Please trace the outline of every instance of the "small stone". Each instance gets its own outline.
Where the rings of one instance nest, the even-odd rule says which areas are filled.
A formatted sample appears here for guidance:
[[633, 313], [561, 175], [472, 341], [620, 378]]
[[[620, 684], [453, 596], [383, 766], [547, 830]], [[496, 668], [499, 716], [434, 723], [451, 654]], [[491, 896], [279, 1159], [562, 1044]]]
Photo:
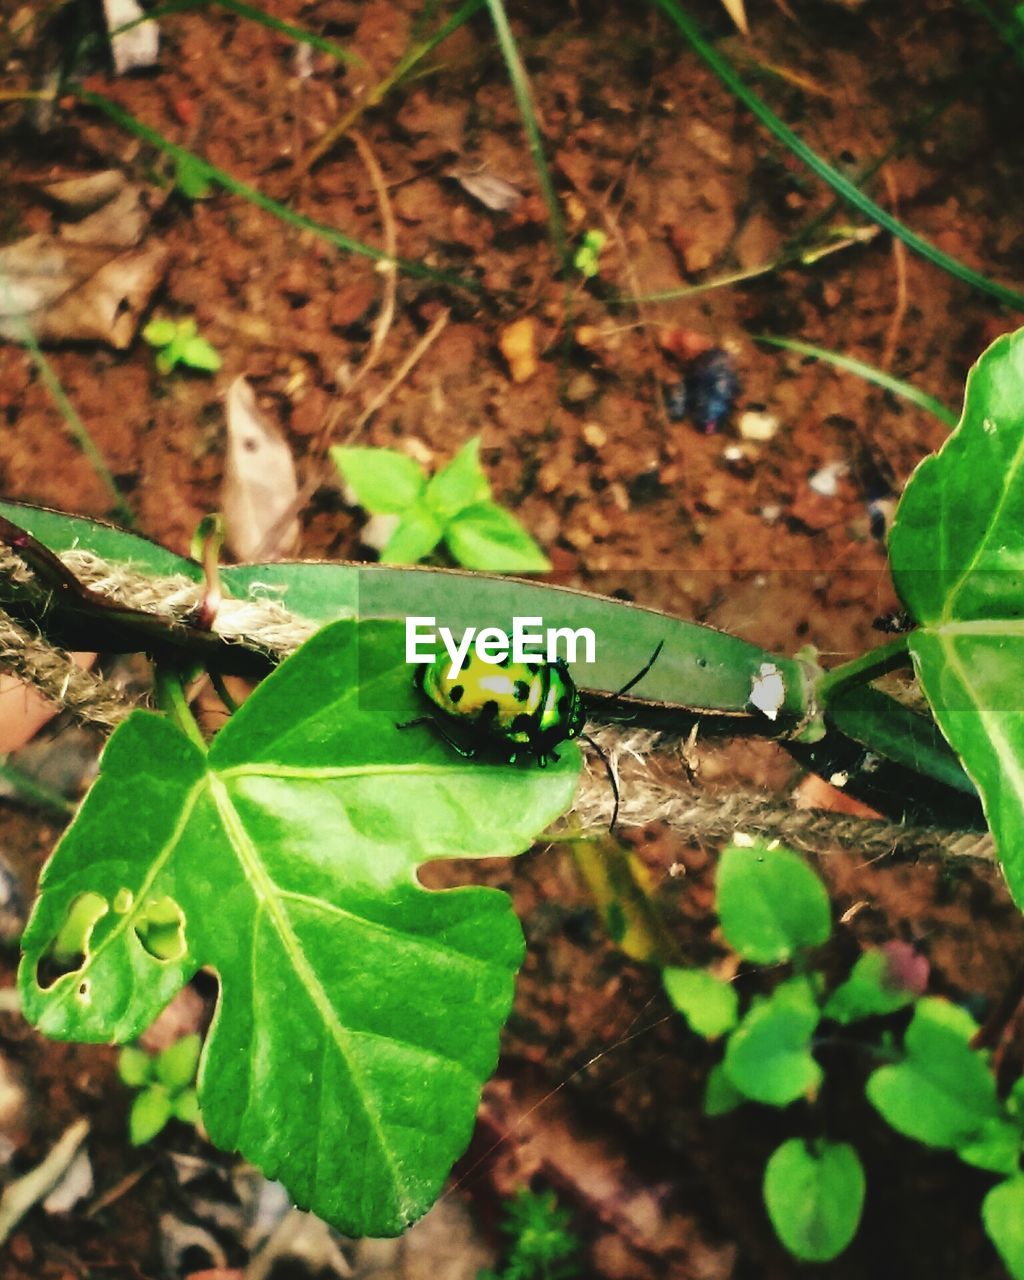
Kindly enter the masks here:
[[741, 415], [738, 422], [739, 433], [743, 439], [760, 442], [765, 442], [771, 440], [777, 432], [779, 427], [779, 420], [775, 415], [768, 412], [748, 410]]
[[582, 372], [575, 375], [569, 382], [566, 388], [565, 397], [568, 403], [577, 405], [593, 398], [599, 390], [599, 386], [593, 375], [587, 372]]
[[500, 349], [507, 362], [513, 382], [520, 383], [528, 381], [536, 371], [538, 362], [536, 348], [536, 328], [534, 320], [530, 317], [525, 317], [507, 326], [502, 332], [499, 339]]
[[598, 450], [603, 449], [607, 442], [607, 434], [603, 428], [597, 422], [589, 421], [584, 424], [582, 431], [582, 436], [586, 444], [593, 448]]
[[849, 472], [849, 465], [843, 461], [834, 461], [824, 466], [810, 476], [808, 482], [810, 488], [816, 493], [824, 497], [831, 498], [837, 496], [839, 485], [839, 480]]

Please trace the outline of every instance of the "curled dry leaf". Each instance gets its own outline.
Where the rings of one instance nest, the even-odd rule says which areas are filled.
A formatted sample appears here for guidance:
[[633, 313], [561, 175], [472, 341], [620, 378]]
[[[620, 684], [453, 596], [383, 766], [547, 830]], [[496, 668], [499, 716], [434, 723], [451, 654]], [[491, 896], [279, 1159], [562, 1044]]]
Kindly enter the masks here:
[[169, 254], [162, 246], [141, 244], [153, 210], [147, 194], [114, 170], [53, 182], [42, 189], [65, 219], [53, 234], [37, 233], [0, 250], [0, 338], [23, 341], [27, 327], [39, 341], [100, 341], [122, 350], [133, 342], [138, 323], [164, 273]]
[[513, 211], [523, 198], [522, 192], [511, 183], [500, 177], [485, 170], [466, 171], [457, 169], [451, 171], [450, 176], [471, 196], [492, 211], [505, 213]]
[[227, 395], [227, 446], [222, 504], [227, 533], [227, 545], [240, 560], [271, 559], [289, 554], [297, 545], [299, 534], [298, 520], [286, 518], [296, 502], [298, 490], [293, 458], [281, 431], [257, 408], [255, 392], [243, 376], [232, 382]]

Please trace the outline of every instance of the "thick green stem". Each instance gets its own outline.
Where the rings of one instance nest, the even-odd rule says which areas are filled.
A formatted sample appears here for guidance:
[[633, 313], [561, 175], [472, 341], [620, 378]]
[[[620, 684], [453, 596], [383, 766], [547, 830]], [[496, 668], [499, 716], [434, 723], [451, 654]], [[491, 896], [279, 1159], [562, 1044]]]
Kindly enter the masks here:
[[157, 705], [205, 755], [207, 749], [207, 744], [189, 706], [180, 675], [176, 670], [158, 667], [156, 671], [155, 688]]
[[904, 634], [885, 645], [874, 648], [854, 659], [830, 670], [821, 677], [816, 690], [819, 707], [825, 710], [838, 691], [852, 685], [869, 683], [890, 671], [909, 664], [908, 634]]

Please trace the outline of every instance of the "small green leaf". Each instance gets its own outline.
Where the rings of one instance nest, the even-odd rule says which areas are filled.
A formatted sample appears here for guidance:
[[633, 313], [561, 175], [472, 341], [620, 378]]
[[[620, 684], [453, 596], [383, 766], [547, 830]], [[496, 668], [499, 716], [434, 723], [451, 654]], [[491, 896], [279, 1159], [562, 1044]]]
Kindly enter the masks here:
[[673, 1005], [685, 1018], [695, 1032], [706, 1039], [713, 1040], [725, 1034], [736, 1025], [738, 1013], [738, 999], [734, 986], [718, 979], [705, 970], [668, 967], [663, 970], [663, 980], [666, 991]]
[[172, 1113], [174, 1118], [186, 1124], [194, 1125], [202, 1118], [198, 1100], [196, 1088], [188, 1088], [176, 1094], [172, 1099]]
[[145, 1144], [158, 1134], [165, 1126], [172, 1114], [171, 1098], [166, 1088], [158, 1084], [153, 1084], [138, 1094], [134, 1100], [129, 1117], [129, 1135], [132, 1145], [137, 1146]]
[[928, 998], [919, 1000], [904, 1039], [905, 1061], [876, 1070], [868, 1080], [866, 1090], [869, 1100], [891, 1127], [909, 1137], [935, 1147], [969, 1150], [978, 1141], [989, 1143], [1002, 1118], [994, 1080], [983, 1054], [970, 1048], [969, 1042], [978, 1028], [967, 1012], [942, 999]]
[[425, 479], [422, 469], [414, 459], [394, 450], [379, 448], [334, 446], [330, 451], [331, 458], [345, 482], [352, 490], [360, 506], [372, 514], [403, 514], [421, 498], [425, 490]]
[[153, 319], [143, 328], [142, 333], [143, 340], [149, 345], [155, 348], [165, 347], [171, 343], [177, 335], [178, 331], [177, 321], [164, 317], [158, 317]]
[[123, 1083], [134, 1088], [140, 1088], [151, 1080], [155, 1073], [155, 1063], [151, 1056], [142, 1049], [132, 1044], [121, 1049], [118, 1059], [118, 1072]]
[[790, 959], [800, 949], [819, 945], [828, 940], [831, 932], [831, 921], [828, 895], [820, 879], [798, 855], [785, 848], [757, 841], [749, 847], [732, 844], [723, 853], [719, 863], [716, 881], [716, 905], [724, 936], [731, 947], [745, 959], [762, 964], [770, 964]]
[[880, 949], [870, 949], [859, 957], [848, 978], [830, 996], [823, 1010], [823, 1016], [845, 1025], [867, 1017], [890, 1014], [912, 1003], [916, 997], [912, 991], [890, 984], [888, 959]]
[[183, 343], [179, 360], [190, 368], [200, 371], [215, 372], [219, 370], [222, 362], [219, 354], [213, 346], [204, 338], [197, 336], [188, 339]]
[[1014, 1280], [1024, 1280], [1024, 1177], [1015, 1176], [998, 1184], [989, 1191], [983, 1200], [981, 1214], [985, 1229], [1001, 1258]]
[[957, 1155], [967, 1164], [996, 1173], [1009, 1174], [1019, 1170], [1022, 1145], [1022, 1136], [1020, 1128], [1008, 1119], [996, 1118], [985, 1122], [977, 1135], [957, 1146]]
[[466, 568], [490, 572], [513, 573], [549, 571], [552, 566], [544, 553], [515, 517], [495, 503], [487, 501], [468, 507], [452, 519], [445, 530], [445, 540], [455, 559]]
[[809, 983], [804, 978], [794, 978], [780, 985], [770, 997], [754, 1004], [731, 1035], [725, 1053], [724, 1068], [732, 1085], [748, 1098], [770, 1105], [786, 1106], [801, 1097], [814, 1095], [822, 1081], [822, 1071], [811, 1051], [811, 1040], [819, 1020], [819, 1012]]
[[794, 1138], [785, 1142], [773, 1153], [766, 1166], [763, 1188], [765, 1204], [776, 1234], [791, 1254], [805, 1262], [827, 1262], [838, 1256], [852, 1240], [859, 1225], [865, 1193], [864, 1171], [856, 1151], [850, 1144], [821, 1141], [810, 1148], [802, 1139]]
[[173, 1092], [183, 1089], [194, 1081], [201, 1048], [201, 1037], [197, 1034], [191, 1034], [181, 1038], [170, 1045], [160, 1053], [156, 1060], [156, 1072], [158, 1080]]
[[721, 1062], [711, 1068], [707, 1078], [703, 1107], [705, 1115], [713, 1117], [728, 1113], [747, 1100], [732, 1084]]
[[479, 463], [480, 437], [476, 436], [468, 441], [451, 462], [439, 471], [427, 484], [426, 501], [441, 523], [445, 524], [465, 508], [487, 500], [491, 497], [490, 484]]
[[416, 502], [401, 518], [400, 522], [381, 552], [381, 562], [388, 564], [416, 564], [430, 554], [438, 545], [442, 537], [442, 529], [436, 519], [423, 502]]

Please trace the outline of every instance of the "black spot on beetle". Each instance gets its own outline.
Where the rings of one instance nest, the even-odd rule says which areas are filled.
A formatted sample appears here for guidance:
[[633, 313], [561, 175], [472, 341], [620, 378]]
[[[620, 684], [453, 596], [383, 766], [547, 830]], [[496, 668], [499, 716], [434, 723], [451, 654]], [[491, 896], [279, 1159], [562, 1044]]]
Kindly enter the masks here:
[[480, 712], [479, 719], [482, 722], [488, 722], [492, 721], [497, 717], [499, 710], [499, 703], [495, 700], [488, 700], [483, 705]]
[[517, 702], [525, 702], [529, 695], [529, 691], [530, 687], [527, 681], [519, 680], [515, 680], [513, 686], [513, 694]]
[[464, 686], [460, 685], [454, 685], [449, 692], [450, 699], [453, 703], [458, 704], [464, 695]]
[[510, 662], [510, 654], [506, 653], [502, 658], [498, 660], [497, 665], [503, 668], [507, 668]]
[[532, 675], [538, 674], [541, 669], [540, 665], [536, 663], [528, 663], [527, 668], [528, 672]]
[[529, 733], [534, 727], [536, 718], [527, 713], [519, 713], [513, 720], [510, 727], [513, 733]]

